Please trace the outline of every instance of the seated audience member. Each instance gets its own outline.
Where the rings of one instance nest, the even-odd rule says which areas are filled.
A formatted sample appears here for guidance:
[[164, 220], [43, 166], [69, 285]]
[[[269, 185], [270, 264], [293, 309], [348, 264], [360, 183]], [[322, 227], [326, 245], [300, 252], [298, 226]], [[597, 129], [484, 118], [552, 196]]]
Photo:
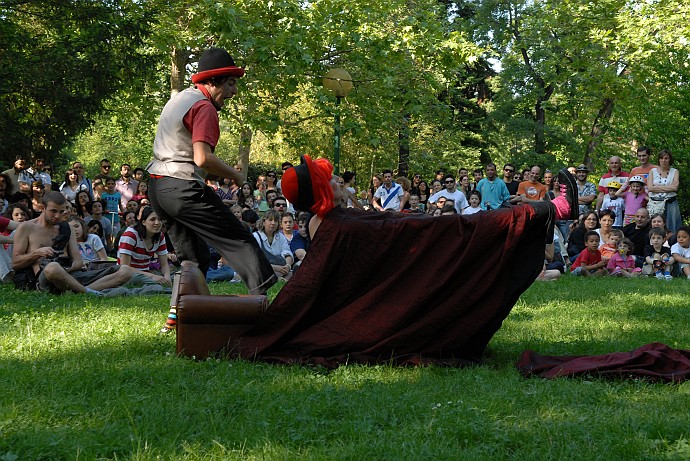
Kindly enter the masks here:
[[260, 218], [258, 214], [254, 210], [250, 209], [245, 209], [242, 213], [242, 221], [247, 224], [250, 228], [252, 232], [257, 231], [258, 222]]
[[[211, 282], [232, 281], [235, 277], [236, 273], [229, 265], [227, 262], [213, 247], [209, 246], [211, 262], [206, 274], [206, 281], [210, 283]], [[217, 256], [217, 262], [214, 256]]]
[[[357, 199], [353, 187], [349, 187], [347, 183], [343, 177], [334, 176], [338, 184], [341, 188], [343, 193], [342, 202], [341, 206], [344, 208], [355, 208], [364, 209]], [[286, 197], [281, 197], [281, 199], [287, 201]]]
[[87, 225], [87, 233], [94, 235], [96, 235], [103, 243], [105, 239], [104, 229], [102, 224], [100, 221], [91, 219]]
[[554, 234], [554, 242], [546, 245], [545, 252], [545, 262], [547, 270], [556, 270], [561, 273], [565, 273], [565, 262], [561, 253], [559, 239], [557, 234]]
[[132, 200], [127, 201], [127, 203], [125, 207], [124, 213], [131, 211], [135, 212], [138, 216], [140, 211], [143, 206], [145, 206], [145, 203], [140, 203], [137, 201], [132, 199]]
[[133, 195], [131, 199], [141, 204], [143, 199], [148, 201], [148, 183], [145, 181], [140, 181], [137, 185], [137, 189], [136, 194]]
[[[170, 268], [168, 261], [168, 252], [165, 239], [162, 230], [162, 223], [155, 211], [150, 207], [143, 207], [141, 214], [141, 219], [133, 226], [127, 228], [120, 238], [118, 250], [118, 264], [125, 266], [130, 266], [135, 269], [137, 275], [133, 278], [133, 282], [146, 283], [150, 280], [158, 284], [171, 285]], [[160, 264], [160, 274], [150, 270], [150, 266], [155, 256]]]
[[104, 187], [103, 180], [99, 178], [95, 179], [94, 179], [92, 184], [94, 196], [94, 200], [99, 200], [101, 199], [101, 195], [104, 191]]
[[481, 193], [477, 190], [472, 190], [468, 195], [467, 199], [470, 206], [463, 210], [463, 215], [469, 215], [474, 214], [482, 210], [481, 205], [482, 198]]
[[115, 256], [117, 255], [117, 251], [119, 247], [119, 242], [122, 235], [126, 230], [127, 228], [132, 227], [136, 224], [137, 220], [137, 215], [133, 212], [127, 212], [124, 217], [124, 225], [113, 239], [113, 244], [112, 248]]
[[264, 195], [265, 199], [259, 203], [259, 207], [258, 210], [260, 214], [262, 214], [269, 210], [274, 208], [274, 203], [278, 196], [278, 192], [274, 189], [266, 190]]
[[598, 214], [593, 211], [589, 211], [581, 216], [580, 222], [569, 234], [567, 242], [567, 249], [570, 262], [572, 263], [586, 247], [585, 238], [586, 232], [593, 231], [599, 227], [599, 221]]
[[617, 244], [617, 251], [610, 258], [607, 264], [607, 268], [611, 276], [634, 277], [641, 274], [641, 268], [636, 267], [635, 258], [629, 253], [633, 245], [631, 241], [626, 238], [622, 238]]
[[[52, 293], [61, 293], [68, 290], [77, 293], [101, 294], [100, 290], [119, 286], [129, 281], [133, 274], [132, 268], [115, 266], [101, 270], [87, 271], [79, 252], [76, 237], [68, 224], [62, 221], [66, 200], [60, 192], [50, 192], [44, 196], [44, 212], [37, 219], [21, 223], [17, 229], [14, 240], [13, 267], [15, 271], [14, 283], [17, 288], [28, 290], [50, 291]], [[61, 258], [68, 266], [63, 268], [58, 261], [58, 257], [62, 252], [66, 253], [66, 260]]]
[[290, 243], [290, 248], [294, 255], [297, 261], [293, 267], [296, 269], [305, 257], [310, 245], [311, 240], [310, 239], [308, 229], [308, 225], [310, 217], [309, 213], [300, 213], [298, 220], [298, 229], [293, 231], [293, 237]]
[[235, 215], [235, 216], [249, 232], [252, 232], [251, 226], [243, 220], [243, 211], [242, 207], [238, 204], [235, 204], [230, 207], [231, 212]]
[[605, 275], [607, 273], [606, 268], [607, 261], [603, 260], [599, 247], [600, 238], [598, 233], [594, 231], [588, 231], [585, 236], [585, 240], [586, 248], [580, 254], [573, 263], [571, 267], [571, 274], [577, 276], [588, 276], [592, 275], [597, 276]]
[[631, 177], [623, 187], [615, 193], [616, 197], [622, 197], [625, 203], [624, 214], [624, 227], [634, 222], [637, 211], [641, 208], [646, 208], [648, 200], [648, 197], [645, 191], [645, 182], [644, 177], [637, 175]]
[[458, 214], [456, 209], [453, 204], [445, 204], [440, 210], [440, 214], [441, 216], [450, 215], [454, 215]]
[[635, 258], [638, 267], [642, 267], [644, 260], [644, 248], [648, 243], [649, 235], [649, 231], [651, 228], [648, 210], [644, 207], [637, 210], [634, 216], [634, 220], [623, 228], [624, 236], [632, 241], [633, 245], [631, 253]]
[[219, 181], [219, 187], [216, 191], [217, 194], [226, 205], [231, 206], [235, 205], [237, 203], [239, 188], [232, 179], [228, 178], [221, 178]]
[[420, 206], [420, 199], [418, 195], [416, 194], [411, 194], [409, 198], [408, 205], [409, 203], [409, 208], [403, 210], [404, 212], [411, 213], [424, 213]]
[[608, 261], [614, 253], [615, 254], [618, 250], [618, 243], [625, 237], [621, 230], [616, 229], [612, 229], [610, 234], [609, 243], [604, 243], [606, 244], [600, 246], [599, 249], [602, 255], [602, 259]]
[[89, 263], [93, 261], [104, 261], [108, 260], [105, 248], [99, 236], [87, 232], [86, 225], [83, 220], [77, 217], [72, 217], [69, 222], [73, 233], [76, 237], [77, 243], [79, 249], [80, 255], [85, 263]]
[[[23, 204], [19, 203], [10, 203], [7, 208], [3, 215], [5, 217], [12, 221], [17, 222], [17, 223], [26, 221], [30, 219], [31, 213], [29, 209]], [[17, 228], [14, 225], [12, 229]]]
[[402, 211], [409, 208], [409, 199], [411, 187], [411, 183], [409, 179], [405, 177], [401, 176], [396, 178], [395, 182], [401, 186], [404, 192], [403, 198], [400, 200], [404, 202], [403, 208], [399, 211]]
[[644, 254], [645, 256], [645, 263], [642, 269], [643, 275], [653, 275], [660, 280], [672, 280], [671, 270], [675, 261], [672, 255], [671, 248], [665, 244], [665, 233], [662, 229], [654, 228], [649, 231], [649, 244], [645, 246]]
[[286, 238], [290, 244], [294, 236], [294, 218], [292, 214], [287, 212], [279, 213], [281, 218], [280, 226], [280, 230]]
[[[545, 255], [543, 268], [536, 280], [543, 281], [549, 281], [558, 279], [564, 271], [565, 266], [560, 255], [556, 250], [556, 245], [552, 243], [553, 244], [547, 244], [545, 248]], [[554, 234], [554, 239], [557, 237]]]
[[671, 247], [671, 253], [675, 261], [678, 263], [681, 274], [690, 279], [690, 227], [684, 225], [679, 227], [678, 231], [676, 233], [677, 242]]
[[138, 182], [144, 181], [146, 178], [146, 172], [143, 168], [139, 167], [136, 167], [133, 172], [132, 175], [132, 179]]
[[248, 210], [252, 210], [256, 211], [257, 209], [256, 201], [255, 201], [254, 197], [246, 196], [242, 196], [238, 201], [238, 203], [243, 209]]
[[615, 220], [613, 224], [613, 228], [619, 229], [623, 227], [623, 214], [625, 207], [625, 201], [616, 195], [621, 188], [621, 184], [615, 180], [608, 183], [608, 193], [604, 195], [601, 207], [601, 211], [606, 210], [612, 210], [615, 214]]
[[92, 201], [88, 191], [82, 190], [77, 192], [75, 198], [74, 203], [76, 211], [77, 217], [86, 221], [90, 219], [92, 211]]
[[8, 234], [16, 229], [22, 221], [12, 220], [5, 216], [0, 216], [0, 283], [12, 283], [15, 274], [12, 265], [12, 257], [7, 247], [14, 243], [14, 238]]
[[650, 219], [650, 224], [651, 228], [657, 228], [661, 229], [665, 232], [666, 236], [665, 244], [671, 247], [676, 243], [676, 237], [674, 233], [667, 228], [666, 224], [666, 220], [663, 214], [653, 214]]
[[113, 233], [111, 220], [107, 217], [103, 215], [104, 207], [103, 203], [99, 200], [95, 200], [91, 205], [92, 214], [91, 215], [91, 219], [95, 221], [99, 221], [102, 225], [104, 237], [103, 241], [107, 251], [109, 251], [113, 246], [113, 242], [114, 238]]
[[606, 209], [599, 212], [599, 221], [600, 227], [596, 231], [600, 236], [600, 246], [611, 243], [611, 235], [616, 217], [615, 213], [611, 210]]
[[284, 235], [278, 229], [281, 219], [279, 213], [273, 210], [268, 210], [261, 221], [262, 225], [261, 230], [254, 232], [254, 236], [273, 268], [276, 275], [285, 279], [290, 279], [292, 265], [294, 261], [293, 256], [288, 242]]
[[77, 217], [75, 208], [73, 204], [72, 204], [70, 200], [66, 200], [64, 209], [62, 213], [61, 220], [64, 222], [68, 222], [70, 218], [75, 217]]

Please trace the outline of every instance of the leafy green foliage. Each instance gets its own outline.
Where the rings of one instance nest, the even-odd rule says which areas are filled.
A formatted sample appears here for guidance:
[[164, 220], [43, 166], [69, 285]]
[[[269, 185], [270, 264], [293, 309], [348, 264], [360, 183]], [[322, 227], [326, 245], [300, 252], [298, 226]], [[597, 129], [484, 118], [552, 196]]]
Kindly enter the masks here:
[[74, 136], [90, 124], [107, 99], [123, 88], [144, 76], [148, 61], [145, 55], [136, 51], [147, 33], [148, 13], [138, 2], [120, 1], [105, 2], [85, 0], [71, 2], [26, 0], [22, 1], [3, 0], [0, 4], [0, 61], [7, 64], [0, 67], [0, 130], [3, 134], [3, 141], [0, 145], [0, 161], [11, 164], [16, 154], [35, 154], [51, 159]]

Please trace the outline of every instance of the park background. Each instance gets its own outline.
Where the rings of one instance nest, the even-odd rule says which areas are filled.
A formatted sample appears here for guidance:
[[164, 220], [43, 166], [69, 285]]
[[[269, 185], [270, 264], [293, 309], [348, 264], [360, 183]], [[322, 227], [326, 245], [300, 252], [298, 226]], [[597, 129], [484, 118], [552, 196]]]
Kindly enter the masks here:
[[[262, 169], [298, 159], [301, 153], [333, 157], [333, 120], [337, 109], [341, 116], [341, 169], [359, 173], [359, 188], [366, 186], [371, 174], [389, 167], [401, 175], [420, 172], [428, 179], [436, 169], [475, 168], [492, 161], [500, 165], [508, 160], [521, 167], [535, 163], [550, 169], [583, 163], [600, 176], [610, 155], [621, 155], [626, 170], [635, 165], [634, 150], [643, 144], [652, 148], [652, 161], [663, 147], [672, 150], [683, 179], [688, 173], [689, 66], [690, 4], [681, 0], [446, 1], [442, 0], [339, 1], [333, 0], [232, 0], [74, 1], [0, 0], [0, 164], [10, 167], [16, 154], [44, 156], [60, 170], [77, 158], [95, 175], [101, 158], [144, 166], [149, 160], [158, 115], [171, 94], [188, 87], [200, 52], [210, 46], [227, 47], [247, 73], [240, 81], [240, 91], [221, 114], [222, 134], [217, 153], [229, 163]], [[332, 68], [347, 69], [355, 87], [337, 108], [335, 96], [322, 86], [322, 76]], [[681, 187], [681, 208], [687, 216], [688, 196]]]

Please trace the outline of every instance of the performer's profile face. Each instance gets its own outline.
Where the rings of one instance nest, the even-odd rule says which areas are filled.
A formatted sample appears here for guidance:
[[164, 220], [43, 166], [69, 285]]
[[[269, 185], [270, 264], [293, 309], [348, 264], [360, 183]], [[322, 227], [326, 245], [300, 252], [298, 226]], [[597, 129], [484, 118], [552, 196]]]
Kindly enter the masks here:
[[[339, 204], [342, 200], [342, 190], [340, 186], [339, 186], [335, 177], [332, 177], [330, 182], [332, 190], [333, 190], [334, 198], [334, 203]], [[384, 180], [386, 179], [386, 175], [384, 175]], [[388, 176], [389, 181], [390, 183], [390, 176]]]

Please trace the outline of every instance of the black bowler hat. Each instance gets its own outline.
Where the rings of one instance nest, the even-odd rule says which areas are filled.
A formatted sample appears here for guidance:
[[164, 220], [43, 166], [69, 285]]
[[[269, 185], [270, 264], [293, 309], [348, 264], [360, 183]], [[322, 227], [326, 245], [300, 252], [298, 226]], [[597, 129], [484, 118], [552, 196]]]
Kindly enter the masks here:
[[244, 69], [236, 66], [233, 58], [226, 50], [219, 48], [210, 48], [203, 53], [199, 59], [198, 72], [192, 75], [192, 82], [196, 84], [207, 80], [214, 77], [223, 76], [241, 77], [245, 74]]

